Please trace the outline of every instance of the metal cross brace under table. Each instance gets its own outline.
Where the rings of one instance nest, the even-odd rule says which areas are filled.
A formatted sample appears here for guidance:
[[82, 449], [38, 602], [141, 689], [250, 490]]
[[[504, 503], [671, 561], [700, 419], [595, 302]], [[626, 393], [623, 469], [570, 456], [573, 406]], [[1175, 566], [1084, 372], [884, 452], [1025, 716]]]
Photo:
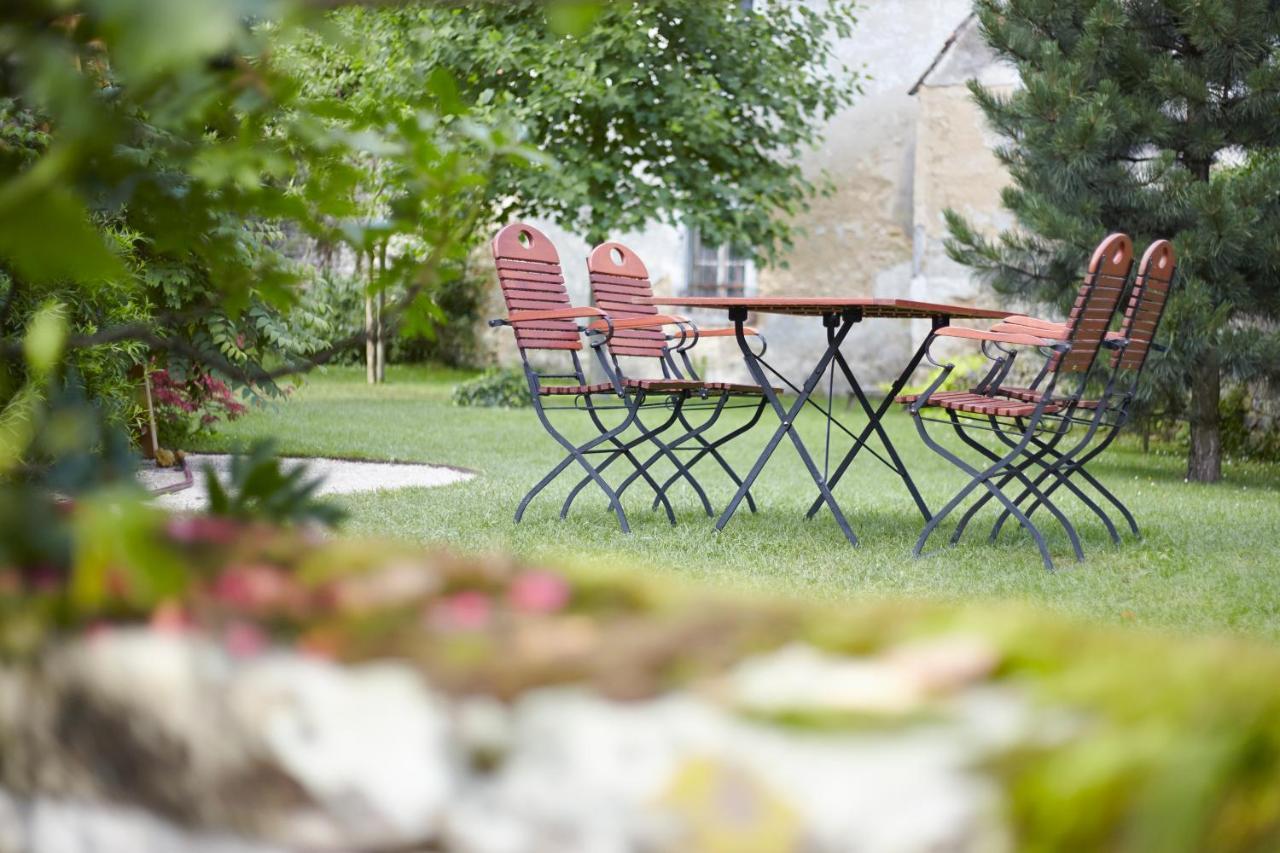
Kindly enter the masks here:
[[[935, 330], [957, 319], [1003, 319], [1009, 312], [898, 299], [850, 298], [659, 297], [641, 300], [652, 304], [727, 311], [747, 367], [779, 419], [779, 425], [715, 525], [722, 531], [782, 440], [788, 434], [819, 492], [806, 516], [812, 518], [825, 502], [850, 544], [859, 542], [832, 492], [863, 447], [899, 475], [927, 523], [932, 515], [882, 424], [882, 419], [924, 356], [927, 339], [923, 341], [878, 406], [871, 405], [840, 347], [855, 325], [868, 318], [930, 319]], [[745, 323], [752, 312], [821, 317], [828, 344], [802, 384], [795, 385], [749, 347], [744, 331]], [[869, 421], [857, 435], [834, 417], [832, 403], [835, 369], [839, 369]], [[823, 466], [820, 470], [793, 424], [806, 404], [821, 410], [827, 423]], [[831, 431], [833, 426], [854, 439], [851, 447], [832, 472], [830, 468]], [[780, 400], [767, 373], [773, 374], [798, 394], [789, 408]], [[828, 377], [826, 407], [810, 399], [826, 373]], [[866, 445], [873, 432], [888, 459]]]

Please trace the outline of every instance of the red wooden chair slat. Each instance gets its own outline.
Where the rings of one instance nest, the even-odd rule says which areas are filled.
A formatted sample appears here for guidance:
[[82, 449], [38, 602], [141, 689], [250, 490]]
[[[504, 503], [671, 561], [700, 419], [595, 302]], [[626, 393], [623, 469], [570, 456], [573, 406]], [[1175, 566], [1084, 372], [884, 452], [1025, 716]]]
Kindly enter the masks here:
[[[538, 230], [524, 223], [515, 223], [500, 230], [490, 243], [507, 311], [542, 310], [572, 307], [564, 281], [563, 271], [558, 254], [550, 240]], [[518, 324], [516, 331], [517, 344], [524, 349], [581, 350], [582, 344], [576, 333], [577, 325], [569, 319]], [[571, 332], [576, 336], [572, 339], [558, 334], [547, 336], [540, 332]]]

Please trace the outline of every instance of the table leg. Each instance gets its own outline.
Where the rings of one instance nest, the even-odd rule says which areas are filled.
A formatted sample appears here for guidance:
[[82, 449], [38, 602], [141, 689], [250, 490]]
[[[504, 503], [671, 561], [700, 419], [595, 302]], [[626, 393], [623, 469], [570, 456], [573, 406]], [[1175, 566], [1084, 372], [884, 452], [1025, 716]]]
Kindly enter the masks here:
[[[879, 407], [873, 409], [843, 355], [837, 351], [835, 358], [860, 405], [870, 420], [828, 481], [828, 487], [834, 489], [873, 432], [877, 435], [893, 463], [891, 467], [899, 474], [926, 522], [933, 516], [883, 427], [882, 419], [925, 355], [929, 339], [927, 336], [905, 368], [895, 380]], [[805, 517], [813, 518], [825, 499], [820, 495], [811, 505]], [[934, 329], [947, 325], [946, 318], [934, 318]]]
[[802, 410], [857, 319], [856, 315], [848, 313], [824, 317], [824, 324], [833, 325], [838, 320], [839, 328], [829, 339], [828, 347], [801, 387], [797, 398], [789, 410], [782, 404], [748, 343], [744, 332], [745, 310], [733, 309], [729, 317], [734, 324], [736, 336], [749, 371], [779, 418], [780, 423], [735, 495], [716, 523], [716, 530], [722, 530], [732, 516], [784, 436], [789, 434], [794, 445], [820, 492], [820, 502], [826, 502], [842, 531], [851, 544], [856, 545], [858, 541], [829, 489], [823, 476], [794, 427], [794, 420]]

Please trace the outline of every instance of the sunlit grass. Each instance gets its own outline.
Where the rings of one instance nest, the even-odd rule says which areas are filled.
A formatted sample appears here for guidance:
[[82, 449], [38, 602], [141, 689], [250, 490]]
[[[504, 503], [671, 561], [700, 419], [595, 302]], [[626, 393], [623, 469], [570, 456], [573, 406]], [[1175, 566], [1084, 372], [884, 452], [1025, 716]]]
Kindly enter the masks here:
[[[1059, 572], [1046, 573], [1030, 540], [1012, 524], [995, 547], [985, 542], [994, 512], [987, 508], [959, 546], [917, 561], [909, 553], [923, 521], [895, 475], [871, 458], [861, 458], [836, 493], [862, 542], [856, 550], [846, 543], [828, 512], [807, 523], [802, 516], [815, 491], [789, 444], [781, 447], [754, 490], [761, 511], [753, 516], [744, 508], [719, 535], [686, 486], [671, 492], [680, 524], [672, 529], [640, 487], [626, 493], [632, 534], [621, 534], [598, 491], [585, 490], [566, 522], [557, 517], [572, 478], [564, 477], [533, 503], [522, 525], [511, 522], [518, 499], [561, 455], [529, 410], [456, 408], [448, 400], [453, 384], [468, 374], [427, 368], [391, 368], [385, 386], [367, 387], [360, 369], [332, 368], [314, 375], [292, 401], [253, 413], [217, 433], [207, 447], [224, 449], [262, 437], [274, 437], [283, 453], [439, 463], [473, 469], [478, 477], [450, 487], [359, 494], [339, 499], [352, 515], [344, 529], [478, 550], [502, 549], [536, 560], [567, 560], [586, 565], [621, 565], [731, 585], [836, 600], [863, 595], [924, 596], [954, 599], [1019, 598], [1107, 622], [1280, 637], [1280, 466], [1229, 464], [1225, 483], [1211, 486], [1184, 483], [1182, 458], [1142, 453], [1132, 444], [1111, 449], [1094, 467], [1096, 474], [1127, 501], [1144, 529], [1144, 538], [1115, 546], [1081, 505], [1063, 501], [1082, 534], [1088, 561], [1074, 564], [1064, 535], [1045, 520]], [[908, 417], [896, 412], [887, 424], [930, 505], [939, 507], [965, 480], [921, 444]], [[768, 436], [769, 414], [761, 427], [729, 452], [734, 465], [744, 473]], [[733, 490], [708, 460], [698, 470], [717, 509], [727, 501]], [[807, 416], [799, 425], [810, 447], [822, 451], [821, 419]], [[572, 435], [588, 436], [584, 415], [560, 414]], [[940, 548], [951, 528], [945, 526], [933, 541]]]

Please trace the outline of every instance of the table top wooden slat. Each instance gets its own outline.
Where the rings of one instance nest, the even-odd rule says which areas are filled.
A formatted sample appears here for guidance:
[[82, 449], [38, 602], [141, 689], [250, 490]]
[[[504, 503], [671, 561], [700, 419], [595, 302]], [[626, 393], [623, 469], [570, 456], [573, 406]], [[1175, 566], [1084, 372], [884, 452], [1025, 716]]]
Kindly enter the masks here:
[[967, 306], [923, 302], [912, 300], [863, 297], [690, 297], [656, 296], [635, 300], [644, 303], [664, 306], [726, 310], [734, 308], [745, 308], [747, 312], [796, 315], [820, 315], [860, 309], [864, 318], [926, 319], [936, 317], [945, 317], [955, 319], [1001, 319], [1011, 316], [1013, 312]]

